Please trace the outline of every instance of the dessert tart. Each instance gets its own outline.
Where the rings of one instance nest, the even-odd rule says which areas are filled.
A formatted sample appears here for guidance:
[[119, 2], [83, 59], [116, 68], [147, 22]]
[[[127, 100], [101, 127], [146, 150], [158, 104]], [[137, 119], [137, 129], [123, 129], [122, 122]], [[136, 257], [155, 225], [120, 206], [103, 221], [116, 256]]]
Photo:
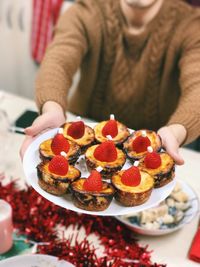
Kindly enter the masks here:
[[128, 158], [132, 161], [138, 160], [142, 158], [146, 155], [148, 146], [152, 146], [153, 150], [156, 151], [160, 151], [162, 146], [160, 137], [159, 136], [156, 132], [149, 130], [138, 130], [131, 134], [129, 138], [124, 142], [123, 146], [125, 151]]
[[154, 177], [154, 187], [157, 188], [161, 187], [167, 184], [172, 181], [175, 175], [175, 163], [171, 156], [168, 153], [164, 152], [160, 152], [158, 153], [153, 151], [152, 147], [148, 147], [148, 152], [144, 158], [140, 160], [140, 169], [147, 172], [152, 176]]
[[44, 190], [51, 194], [60, 196], [61, 195], [65, 194], [68, 190], [69, 184], [79, 178], [80, 178], [81, 174], [80, 171], [73, 166], [68, 164], [65, 153], [60, 153], [63, 155], [57, 155], [52, 158], [51, 161], [47, 162], [41, 162], [37, 167], [37, 172], [39, 180], [38, 181], [40, 187]]
[[95, 143], [94, 130], [90, 127], [84, 124], [85, 123], [81, 120], [78, 121], [65, 123], [63, 126], [63, 131], [64, 137], [65, 137], [69, 140], [74, 142], [80, 146], [81, 148], [82, 153], [84, 153], [88, 147]]
[[68, 140], [63, 136], [62, 131], [64, 129], [59, 129], [59, 133], [57, 134], [52, 138], [44, 141], [40, 144], [39, 149], [40, 159], [41, 157], [42, 161], [48, 161], [52, 159], [55, 155], [60, 155], [60, 154], [63, 150], [66, 154], [66, 158], [69, 162], [69, 164], [74, 164], [77, 160], [79, 157], [81, 153], [81, 149], [80, 148], [75, 142]]
[[94, 128], [95, 136], [95, 140], [99, 143], [101, 143], [107, 140], [108, 140], [107, 136], [111, 136], [113, 141], [117, 146], [121, 146], [126, 139], [127, 139], [130, 134], [128, 128], [123, 124], [116, 120], [115, 119], [113, 114], [110, 115], [110, 120], [106, 121], [103, 121], [97, 124]]
[[146, 202], [149, 198], [153, 189], [154, 185], [154, 180], [152, 176], [146, 172], [142, 171], [140, 171], [138, 167], [134, 166], [133, 166], [126, 170], [122, 170], [118, 172], [112, 176], [111, 181], [112, 184], [115, 189], [115, 197], [118, 202], [125, 206], [135, 206], [140, 205]]
[[71, 184], [72, 199], [75, 206], [81, 209], [87, 210], [90, 211], [102, 211], [108, 208], [113, 198], [114, 194], [114, 189], [111, 184], [107, 183], [108, 182], [103, 181], [99, 172], [95, 170], [93, 170], [88, 178], [81, 178], [77, 180]]
[[91, 169], [95, 169], [100, 166], [101, 168], [102, 166], [101, 176], [102, 174], [103, 178], [108, 179], [112, 176], [113, 173], [121, 169], [125, 163], [126, 159], [126, 157], [123, 151], [115, 147], [113, 141], [109, 140], [97, 145], [94, 145], [88, 148], [85, 154], [86, 163], [89, 168]]

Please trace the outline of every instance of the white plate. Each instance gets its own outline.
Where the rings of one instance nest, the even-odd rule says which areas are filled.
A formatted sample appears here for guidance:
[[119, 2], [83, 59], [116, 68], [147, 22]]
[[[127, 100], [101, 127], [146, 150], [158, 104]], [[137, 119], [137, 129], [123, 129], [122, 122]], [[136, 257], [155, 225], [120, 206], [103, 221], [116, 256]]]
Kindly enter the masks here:
[[[71, 198], [69, 194], [64, 196], [55, 196], [44, 191], [38, 184], [38, 180], [36, 168], [40, 161], [38, 148], [43, 141], [53, 137], [58, 131], [58, 129], [53, 129], [38, 136], [31, 144], [26, 151], [23, 161], [23, 166], [26, 178], [28, 183], [41, 195], [45, 198], [59, 206], [68, 209], [81, 213], [104, 216], [114, 216], [128, 214], [133, 212], [137, 212], [153, 207], [157, 205], [167, 197], [172, 191], [174, 187], [176, 182], [174, 180], [165, 186], [161, 188], [153, 190], [151, 195], [148, 201], [141, 205], [134, 207], [125, 207], [121, 205], [114, 199], [112, 201], [109, 207], [105, 210], [96, 212], [83, 210], [78, 208], [72, 203]], [[85, 164], [83, 158], [85, 156], [81, 156], [78, 161], [80, 164], [74, 166], [80, 169], [83, 177], [87, 177], [89, 174], [85, 169]], [[128, 168], [132, 164], [127, 160], [123, 168]], [[89, 125], [94, 126], [94, 124], [87, 124]]]
[[116, 216], [116, 218], [127, 226], [132, 230], [137, 233], [145, 235], [156, 236], [163, 235], [171, 233], [180, 229], [185, 225], [190, 223], [195, 217], [198, 214], [200, 206], [199, 203], [199, 199], [197, 195], [193, 189], [185, 182], [182, 180], [178, 179], [183, 191], [189, 196], [189, 200], [191, 204], [191, 208], [188, 209], [184, 214], [185, 214], [183, 220], [178, 223], [177, 225], [172, 228], [164, 229], [160, 229], [154, 230], [150, 229], [146, 229], [142, 227], [132, 223], [126, 218], [122, 216]]
[[59, 260], [57, 257], [46, 255], [34, 254], [36, 255], [22, 255], [13, 257], [0, 261], [0, 267], [75, 267], [75, 266], [68, 262], [63, 260]]

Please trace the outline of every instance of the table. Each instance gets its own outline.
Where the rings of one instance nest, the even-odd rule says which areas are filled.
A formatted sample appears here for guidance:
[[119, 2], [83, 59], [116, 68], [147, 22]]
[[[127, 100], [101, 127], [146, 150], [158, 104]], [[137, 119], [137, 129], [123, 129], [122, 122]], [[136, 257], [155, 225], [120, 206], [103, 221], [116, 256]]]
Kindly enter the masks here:
[[[156, 251], [152, 254], [152, 260], [161, 263], [167, 263], [169, 267], [197, 267], [200, 265], [187, 259], [187, 253], [196, 230], [198, 222], [198, 215], [192, 222], [177, 232], [161, 237], [150, 237], [139, 235], [138, 238], [141, 244], [149, 244], [149, 248]], [[200, 178], [199, 173], [200, 153], [181, 147], [180, 152], [185, 160], [184, 166], [177, 167], [176, 172], [178, 177], [182, 179], [195, 189], [196, 193], [200, 196]], [[24, 110], [29, 109], [36, 110], [36, 107], [33, 101], [4, 92], [0, 89], [0, 108], [6, 111], [11, 122], [15, 120]], [[19, 155], [19, 150], [25, 136], [13, 132], [10, 136], [12, 140], [12, 148], [13, 148], [10, 159], [12, 163], [7, 171], [8, 174], [17, 177], [21, 177], [21, 186], [23, 186], [25, 179]], [[98, 240], [93, 237], [93, 241], [98, 248], [99, 255], [102, 251], [98, 244]], [[68, 112], [68, 119], [72, 120], [76, 117], [72, 114]], [[81, 231], [81, 235], [85, 234], [83, 228]]]

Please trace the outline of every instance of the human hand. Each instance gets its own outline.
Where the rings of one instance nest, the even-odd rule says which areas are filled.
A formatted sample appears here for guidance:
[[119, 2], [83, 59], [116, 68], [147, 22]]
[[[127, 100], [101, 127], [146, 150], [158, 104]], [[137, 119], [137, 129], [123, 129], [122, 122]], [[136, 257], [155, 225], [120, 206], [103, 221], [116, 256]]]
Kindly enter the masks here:
[[62, 108], [58, 103], [51, 101], [49, 101], [44, 104], [42, 111], [42, 115], [38, 116], [31, 126], [25, 129], [25, 133], [26, 135], [25, 139], [22, 144], [20, 151], [20, 156], [22, 160], [26, 150], [32, 141], [40, 134], [48, 130], [49, 129], [58, 127], [62, 125], [66, 120], [66, 118]]
[[180, 146], [184, 141], [186, 137], [187, 133], [185, 128], [183, 125], [179, 124], [171, 124], [173, 125], [165, 126], [163, 127], [158, 130], [158, 134], [161, 138], [163, 147], [164, 147], [167, 152], [174, 160], [177, 165], [183, 165], [184, 163], [184, 161], [180, 154], [178, 150]]

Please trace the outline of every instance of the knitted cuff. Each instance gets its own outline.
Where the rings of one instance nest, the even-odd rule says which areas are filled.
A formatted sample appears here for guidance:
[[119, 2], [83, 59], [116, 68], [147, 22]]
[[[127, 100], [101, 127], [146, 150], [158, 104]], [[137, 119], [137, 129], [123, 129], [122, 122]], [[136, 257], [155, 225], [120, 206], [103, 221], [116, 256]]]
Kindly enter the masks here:
[[48, 101], [53, 101], [60, 105], [62, 108], [64, 113], [66, 112], [67, 108], [67, 97], [61, 97], [61, 96], [57, 94], [53, 94], [53, 93], [52, 91], [50, 96], [45, 95], [47, 94], [42, 94], [42, 92], [39, 94], [37, 94], [36, 99], [36, 103], [40, 114], [42, 114], [42, 109], [44, 104]]

